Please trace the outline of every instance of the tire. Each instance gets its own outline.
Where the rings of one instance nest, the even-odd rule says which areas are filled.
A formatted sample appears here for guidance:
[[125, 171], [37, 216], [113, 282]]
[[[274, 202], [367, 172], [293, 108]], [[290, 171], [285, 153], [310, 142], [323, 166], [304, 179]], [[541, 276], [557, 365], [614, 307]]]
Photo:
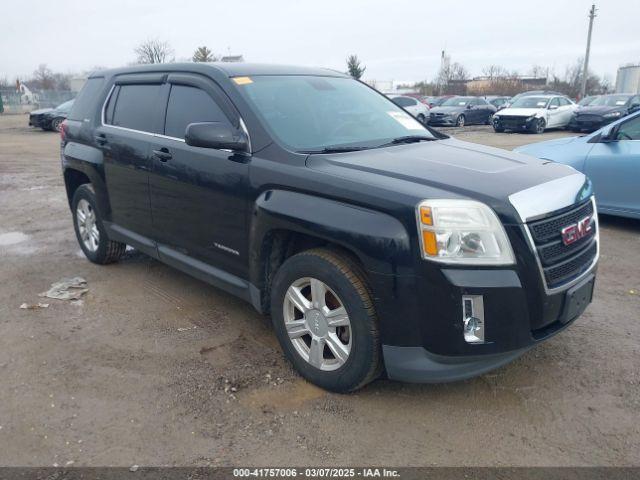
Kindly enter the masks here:
[[50, 130], [56, 131], [60, 131], [61, 126], [62, 122], [66, 119], [59, 117], [55, 117], [51, 122], [50, 126]]
[[506, 130], [502, 127], [497, 126], [494, 124], [493, 126], [494, 132], [498, 133], [502, 133]]
[[[94, 263], [102, 265], [117, 262], [124, 253], [126, 248], [126, 244], [110, 240], [104, 228], [99, 211], [96, 207], [97, 204], [93, 187], [89, 184], [83, 184], [75, 191], [72, 202], [72, 211], [74, 228], [78, 242], [87, 259]], [[91, 215], [86, 215], [88, 211]]]
[[456, 126], [459, 127], [464, 127], [465, 125], [465, 116], [461, 114], [461, 115], [458, 116], [456, 120]]
[[485, 122], [485, 125], [492, 125], [493, 123], [493, 114], [490, 114], [487, 118]]
[[[304, 378], [320, 387], [334, 392], [347, 393], [358, 389], [377, 378], [382, 370], [382, 358], [378, 324], [366, 279], [359, 266], [347, 256], [328, 249], [318, 248], [297, 254], [289, 258], [276, 273], [271, 290], [271, 316], [276, 335], [287, 358]], [[312, 295], [310, 289], [323, 290], [312, 285], [324, 285], [327, 293]], [[337, 322], [339, 318], [345, 326], [331, 327], [328, 322]], [[325, 305], [324, 309], [314, 303], [319, 297]], [[340, 306], [344, 307], [345, 316], [336, 315]], [[342, 360], [333, 352], [337, 350], [341, 352]], [[336, 341], [341, 343], [336, 350]], [[295, 307], [304, 304], [302, 309]]]
[[546, 127], [546, 123], [544, 119], [543, 118], [539, 118], [533, 123], [531, 131], [536, 134], [543, 134]]
[[418, 121], [424, 125], [425, 123], [426, 125], [426, 119], [424, 115], [422, 114], [418, 114], [417, 119]]

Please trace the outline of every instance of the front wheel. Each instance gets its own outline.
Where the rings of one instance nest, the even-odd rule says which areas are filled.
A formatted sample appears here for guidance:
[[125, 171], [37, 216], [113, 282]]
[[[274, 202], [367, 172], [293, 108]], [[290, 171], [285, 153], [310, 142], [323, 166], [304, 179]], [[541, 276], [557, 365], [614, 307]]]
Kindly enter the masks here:
[[327, 390], [344, 393], [356, 390], [375, 379], [380, 374], [382, 367], [378, 325], [366, 280], [359, 266], [351, 258], [328, 249], [313, 249], [293, 256], [286, 261], [276, 273], [271, 290], [271, 314], [275, 332], [285, 354], [300, 374], [309, 381]]
[[465, 125], [465, 116], [463, 115], [459, 115], [456, 120], [456, 126], [459, 127], [464, 127]]
[[540, 134], [544, 133], [546, 127], [546, 123], [544, 119], [543, 118], [539, 118], [533, 121], [532, 130], [534, 134]]
[[83, 184], [78, 188], [74, 194], [72, 202], [72, 208], [74, 225], [76, 236], [81, 248], [85, 255], [91, 262], [99, 264], [106, 264], [118, 261], [124, 253], [126, 248], [126, 244], [110, 240], [105, 230], [98, 210], [96, 206], [97, 204], [93, 187], [89, 184]]
[[425, 124], [426, 124], [426, 119], [424, 115], [422, 114], [418, 114], [417, 119], [420, 123]]
[[51, 123], [51, 130], [57, 131], [59, 132], [61, 128], [61, 126], [64, 120], [64, 118], [61, 118], [57, 117], [59, 118], [54, 118]]

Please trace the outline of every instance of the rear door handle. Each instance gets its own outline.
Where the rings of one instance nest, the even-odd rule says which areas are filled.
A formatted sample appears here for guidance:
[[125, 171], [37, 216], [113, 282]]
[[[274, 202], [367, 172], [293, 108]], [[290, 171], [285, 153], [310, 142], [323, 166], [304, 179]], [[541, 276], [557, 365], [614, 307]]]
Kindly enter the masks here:
[[167, 148], [162, 148], [159, 150], [153, 150], [153, 152], [154, 156], [160, 160], [160, 161], [165, 162], [171, 159], [172, 155]]
[[101, 133], [102, 134], [96, 134], [94, 138], [95, 138], [96, 143], [101, 146], [104, 146], [107, 142], [107, 140], [106, 135]]

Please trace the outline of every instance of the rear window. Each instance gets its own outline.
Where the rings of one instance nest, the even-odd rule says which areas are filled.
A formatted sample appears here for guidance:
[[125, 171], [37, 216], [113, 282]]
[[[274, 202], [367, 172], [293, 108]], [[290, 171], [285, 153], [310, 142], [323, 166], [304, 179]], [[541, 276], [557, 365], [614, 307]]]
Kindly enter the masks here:
[[113, 111], [112, 121], [112, 125], [141, 131], [150, 132], [154, 131], [155, 114], [160, 92], [161, 85], [157, 84], [151, 85], [138, 84], [134, 85], [120, 85], [117, 97]]
[[73, 103], [73, 107], [69, 115], [69, 119], [82, 121], [91, 117], [94, 112], [93, 111], [96, 99], [101, 90], [105, 80], [102, 76], [88, 79]]
[[222, 122], [229, 123], [223, 112], [209, 94], [198, 88], [179, 85], [172, 85], [167, 110], [165, 128], [165, 135], [177, 138], [183, 139], [187, 125], [198, 122]]

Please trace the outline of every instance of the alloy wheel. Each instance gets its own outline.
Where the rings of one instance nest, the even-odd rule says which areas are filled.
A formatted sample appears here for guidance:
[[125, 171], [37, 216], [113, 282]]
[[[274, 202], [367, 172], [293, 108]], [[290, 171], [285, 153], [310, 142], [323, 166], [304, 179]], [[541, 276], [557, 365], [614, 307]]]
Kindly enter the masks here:
[[329, 371], [336, 370], [345, 364], [349, 357], [352, 344], [352, 331], [349, 316], [342, 301], [330, 287], [320, 280], [308, 277], [304, 277], [297, 280], [290, 285], [284, 298], [283, 313], [286, 332], [296, 351], [306, 362], [323, 371]]
[[96, 221], [96, 216], [95, 211], [89, 202], [82, 198], [78, 203], [76, 211], [76, 216], [79, 234], [85, 248], [91, 252], [98, 251], [100, 236]]

